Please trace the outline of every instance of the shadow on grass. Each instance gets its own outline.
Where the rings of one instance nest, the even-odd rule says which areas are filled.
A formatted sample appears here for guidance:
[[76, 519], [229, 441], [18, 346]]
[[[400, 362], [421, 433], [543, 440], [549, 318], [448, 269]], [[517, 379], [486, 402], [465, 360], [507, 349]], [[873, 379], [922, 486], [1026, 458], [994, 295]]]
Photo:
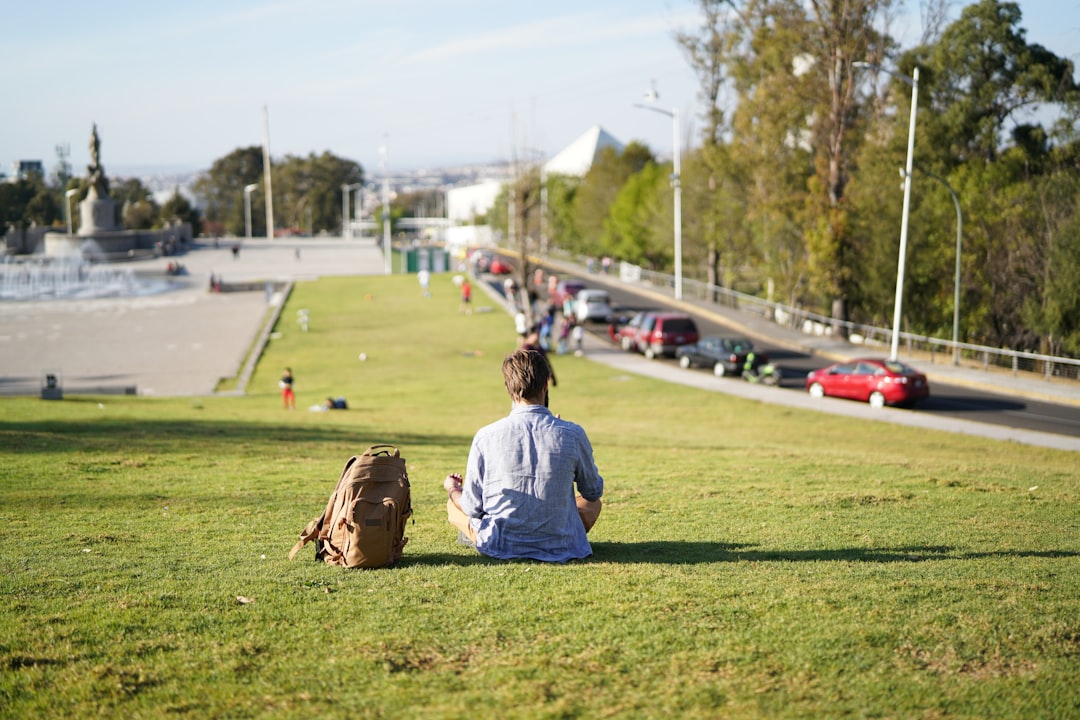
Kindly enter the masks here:
[[[62, 437], [70, 450], [115, 449], [118, 439], [122, 439], [124, 452], [181, 450], [190, 451], [192, 442], [237, 441], [266, 444], [330, 443], [354, 445], [358, 455], [370, 444], [387, 443], [395, 445], [407, 456], [410, 448], [434, 445], [460, 445], [468, 448], [473, 434], [380, 434], [365, 425], [321, 427], [233, 420], [141, 420], [103, 418], [90, 421], [70, 421], [56, 420], [29, 422], [0, 422], [0, 434], [19, 433], [26, 439], [51, 435]], [[6, 450], [18, 454], [33, 454], [40, 451], [54, 452], [54, 448], [35, 442], [19, 442], [16, 438]]]
[[1028, 557], [1047, 558], [1078, 557], [1080, 553], [1069, 551], [1026, 551], [1022, 550], [983, 552], [959, 552], [949, 546], [908, 546], [888, 548], [849, 548], [810, 550], [754, 550], [757, 545], [709, 542], [657, 541], [628, 543], [605, 541], [592, 543], [594, 553], [591, 559], [596, 562], [625, 563], [692, 564], [724, 562], [851, 562], [874, 563], [917, 562], [932, 560], [958, 560], [1003, 557], [1024, 558]]

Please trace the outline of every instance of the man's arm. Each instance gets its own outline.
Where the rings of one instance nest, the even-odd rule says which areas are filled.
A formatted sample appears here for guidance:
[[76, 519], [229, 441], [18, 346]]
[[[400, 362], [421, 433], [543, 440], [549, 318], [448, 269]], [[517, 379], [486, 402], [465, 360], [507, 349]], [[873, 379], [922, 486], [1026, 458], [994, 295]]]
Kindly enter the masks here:
[[579, 493], [588, 501], [596, 501], [603, 495], [604, 487], [604, 482], [598, 471], [595, 463], [591, 444], [583, 429], [579, 428], [580, 435], [579, 446], [580, 457], [577, 467], [575, 481]]

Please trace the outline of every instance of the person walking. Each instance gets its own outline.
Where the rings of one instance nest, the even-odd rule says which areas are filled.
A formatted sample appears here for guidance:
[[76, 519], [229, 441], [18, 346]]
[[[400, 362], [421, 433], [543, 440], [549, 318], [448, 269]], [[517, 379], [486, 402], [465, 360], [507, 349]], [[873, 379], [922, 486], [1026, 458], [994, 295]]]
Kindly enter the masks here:
[[453, 472], [444, 479], [444, 489], [448, 492], [447, 509], [449, 523], [483, 555], [501, 559], [527, 559], [561, 563], [590, 556], [593, 552], [586, 536], [601, 512], [604, 481], [597, 469], [589, 439], [581, 426], [561, 419], [547, 408], [550, 366], [542, 352], [521, 347], [505, 357], [502, 366], [504, 385], [513, 402], [510, 415], [478, 430], [473, 439], [464, 476]]
[[279, 382], [279, 386], [282, 392], [282, 398], [285, 410], [295, 410], [295, 397], [293, 389], [294, 380], [291, 369], [292, 368], [286, 367], [282, 376]]
[[461, 311], [467, 314], [472, 314], [471, 303], [472, 286], [467, 278], [462, 281], [461, 288]]

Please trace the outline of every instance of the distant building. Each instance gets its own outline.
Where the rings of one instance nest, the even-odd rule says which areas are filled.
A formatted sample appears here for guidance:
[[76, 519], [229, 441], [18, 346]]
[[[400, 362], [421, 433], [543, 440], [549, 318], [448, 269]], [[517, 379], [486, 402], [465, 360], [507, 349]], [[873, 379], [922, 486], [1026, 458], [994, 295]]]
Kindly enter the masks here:
[[45, 174], [44, 166], [42, 160], [22, 160], [12, 162], [12, 181], [28, 179], [32, 176], [44, 178]]
[[480, 183], [448, 190], [446, 196], [448, 218], [452, 224], [469, 223], [473, 222], [475, 218], [486, 215], [493, 205], [504, 184], [502, 180], [487, 180]]

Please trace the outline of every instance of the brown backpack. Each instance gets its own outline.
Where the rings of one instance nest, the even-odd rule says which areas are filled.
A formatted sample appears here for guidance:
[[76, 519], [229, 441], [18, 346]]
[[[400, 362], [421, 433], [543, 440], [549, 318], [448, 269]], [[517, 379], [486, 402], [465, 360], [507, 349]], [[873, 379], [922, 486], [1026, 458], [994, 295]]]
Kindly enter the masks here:
[[373, 445], [362, 454], [349, 459], [323, 514], [307, 525], [289, 555], [290, 561], [307, 542], [314, 540], [316, 560], [352, 568], [374, 568], [390, 566], [400, 559], [408, 539], [404, 535], [406, 522], [412, 515], [410, 486], [404, 461], [396, 447], [389, 445]]

